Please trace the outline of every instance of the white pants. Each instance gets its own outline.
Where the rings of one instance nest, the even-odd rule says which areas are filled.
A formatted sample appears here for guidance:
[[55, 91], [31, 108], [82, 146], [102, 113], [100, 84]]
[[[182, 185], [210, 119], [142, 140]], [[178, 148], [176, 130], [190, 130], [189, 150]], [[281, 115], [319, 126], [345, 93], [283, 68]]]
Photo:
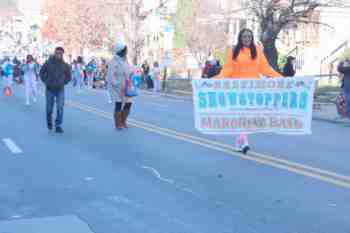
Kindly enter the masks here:
[[161, 84], [160, 80], [156, 79], [153, 80], [154, 84], [154, 90], [153, 88], [154, 93], [156, 93], [160, 91], [160, 88]]
[[95, 73], [88, 73], [87, 76], [87, 84], [88, 88], [92, 88], [93, 86], [93, 79], [95, 75], [93, 74]]
[[78, 89], [82, 89], [84, 85], [84, 77], [82, 76], [78, 76], [74, 77], [76, 78], [76, 86]]
[[4, 76], [2, 77], [3, 79], [3, 86], [6, 87], [11, 87], [12, 86], [13, 78], [12, 76], [6, 76], [8, 77]]
[[24, 78], [25, 85], [26, 101], [28, 103], [30, 103], [30, 100], [36, 101], [37, 93], [38, 93], [37, 84], [36, 76], [34, 75], [25, 75]]

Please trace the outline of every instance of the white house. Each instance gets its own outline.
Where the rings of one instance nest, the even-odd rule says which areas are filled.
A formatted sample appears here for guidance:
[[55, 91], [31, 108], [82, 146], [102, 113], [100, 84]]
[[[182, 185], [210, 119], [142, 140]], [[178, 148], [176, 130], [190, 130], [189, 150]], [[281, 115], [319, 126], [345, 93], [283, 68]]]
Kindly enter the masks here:
[[[169, 54], [173, 47], [174, 27], [172, 20], [172, 16], [176, 14], [177, 0], [173, 0], [165, 1], [165, 7], [159, 8], [160, 4], [163, 0], [144, 0], [144, 11], [152, 12], [146, 20], [143, 26], [143, 30], [146, 43], [145, 44], [143, 52], [142, 57], [151, 61], [158, 61], [162, 63], [162, 59], [165, 57], [169, 60]], [[167, 59], [167, 64], [169, 61]]]

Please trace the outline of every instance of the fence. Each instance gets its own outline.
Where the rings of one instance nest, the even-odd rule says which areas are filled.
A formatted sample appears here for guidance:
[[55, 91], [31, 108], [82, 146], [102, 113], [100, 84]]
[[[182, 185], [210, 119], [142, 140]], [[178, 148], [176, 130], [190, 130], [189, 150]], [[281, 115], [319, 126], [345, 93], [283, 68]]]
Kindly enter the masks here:
[[[340, 91], [341, 79], [340, 74], [330, 74], [332, 75], [326, 74], [328, 75], [316, 75], [306, 76], [308, 77], [317, 79], [315, 94], [315, 102], [320, 103], [334, 103], [336, 98]], [[192, 84], [190, 80], [184, 79], [168, 79], [165, 84], [165, 92], [169, 93], [173, 93], [183, 95], [192, 96]]]

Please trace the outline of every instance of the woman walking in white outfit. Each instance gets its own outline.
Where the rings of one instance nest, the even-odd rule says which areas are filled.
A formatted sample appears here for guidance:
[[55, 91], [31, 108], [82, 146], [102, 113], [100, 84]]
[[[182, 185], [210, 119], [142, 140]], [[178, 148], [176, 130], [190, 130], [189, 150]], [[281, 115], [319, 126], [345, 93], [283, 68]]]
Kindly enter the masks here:
[[32, 55], [28, 55], [26, 63], [23, 68], [24, 76], [25, 87], [26, 101], [26, 105], [30, 105], [31, 101], [35, 103], [37, 100], [37, 79], [38, 69], [37, 64], [36, 64]]
[[81, 91], [84, 85], [84, 62], [82, 57], [80, 56], [79, 56], [73, 67], [73, 77], [75, 81], [75, 84], [79, 92]]

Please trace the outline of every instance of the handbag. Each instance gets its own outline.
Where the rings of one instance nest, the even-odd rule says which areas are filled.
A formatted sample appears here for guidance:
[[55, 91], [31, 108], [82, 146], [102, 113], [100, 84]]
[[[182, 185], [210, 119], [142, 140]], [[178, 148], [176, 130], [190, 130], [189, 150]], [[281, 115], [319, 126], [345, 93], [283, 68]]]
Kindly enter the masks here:
[[128, 97], [134, 97], [138, 96], [138, 90], [137, 86], [135, 86], [133, 81], [130, 79], [126, 79], [125, 82], [125, 96]]

